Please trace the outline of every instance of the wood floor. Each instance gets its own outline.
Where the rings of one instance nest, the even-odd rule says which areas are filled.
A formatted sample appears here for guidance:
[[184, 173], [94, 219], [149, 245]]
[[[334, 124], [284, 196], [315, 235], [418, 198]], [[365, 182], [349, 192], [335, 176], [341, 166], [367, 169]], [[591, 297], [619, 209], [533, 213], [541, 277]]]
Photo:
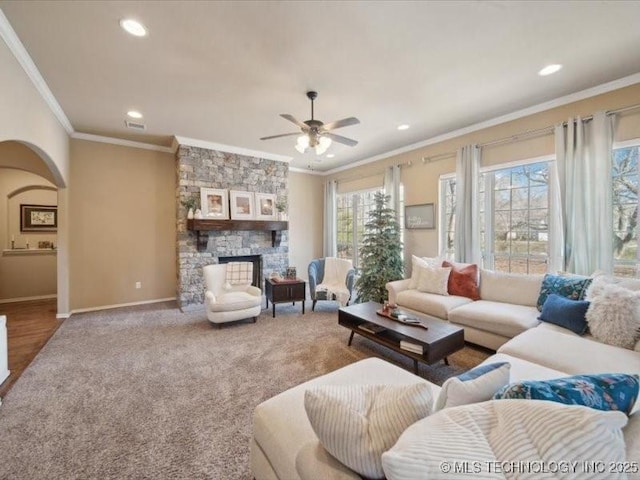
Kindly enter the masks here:
[[8, 363], [10, 375], [0, 386], [0, 397], [4, 397], [11, 387], [62, 323], [62, 320], [56, 319], [56, 298], [44, 300], [0, 304], [0, 315], [6, 315], [7, 319], [8, 343]]

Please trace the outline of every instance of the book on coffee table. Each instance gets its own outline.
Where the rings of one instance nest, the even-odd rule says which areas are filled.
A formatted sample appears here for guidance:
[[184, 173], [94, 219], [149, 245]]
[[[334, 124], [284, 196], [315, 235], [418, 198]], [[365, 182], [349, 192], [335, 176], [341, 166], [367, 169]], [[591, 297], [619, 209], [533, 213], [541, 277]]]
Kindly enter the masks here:
[[386, 327], [368, 322], [366, 322], [359, 325], [358, 326], [360, 329], [368, 332], [374, 334], [380, 333], [381, 332], [387, 330]]
[[407, 340], [401, 340], [400, 343], [400, 348], [404, 350], [410, 351], [410, 352], [422, 355], [424, 352], [423, 347], [422, 345], [406, 341]]

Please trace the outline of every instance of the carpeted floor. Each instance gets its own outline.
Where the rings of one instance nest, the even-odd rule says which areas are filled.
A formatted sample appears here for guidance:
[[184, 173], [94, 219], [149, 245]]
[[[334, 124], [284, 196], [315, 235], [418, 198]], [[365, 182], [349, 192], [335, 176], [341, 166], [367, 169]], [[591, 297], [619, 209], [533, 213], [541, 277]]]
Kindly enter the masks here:
[[[330, 302], [320, 302], [314, 311], [301, 316], [299, 307], [279, 305], [274, 320], [269, 310], [262, 313], [257, 323], [235, 323], [216, 330], [201, 313], [183, 314], [170, 303], [74, 315], [64, 323], [7, 395], [0, 409], [0, 479], [250, 479], [249, 448], [252, 410], [258, 403], [294, 385], [366, 357], [380, 356], [411, 370], [412, 362], [357, 335], [351, 348], [346, 346], [349, 330], [337, 325], [337, 308]], [[451, 365], [421, 366], [420, 375], [438, 383], [483, 361], [490, 353], [468, 347], [450, 357]]]

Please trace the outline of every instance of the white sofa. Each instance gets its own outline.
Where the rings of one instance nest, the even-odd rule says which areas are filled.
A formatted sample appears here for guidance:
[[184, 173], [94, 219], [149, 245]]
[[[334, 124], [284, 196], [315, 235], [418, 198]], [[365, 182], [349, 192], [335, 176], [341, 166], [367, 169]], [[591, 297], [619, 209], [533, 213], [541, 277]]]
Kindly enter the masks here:
[[410, 279], [401, 280], [387, 283], [389, 302], [396, 304], [401, 308], [438, 317], [464, 328], [465, 332], [465, 341], [496, 350], [508, 340], [529, 329], [539, 325], [538, 317], [540, 313], [536, 307], [543, 279], [543, 275], [532, 275], [512, 274], [480, 270], [480, 300], [474, 301], [468, 298], [454, 295], [441, 295], [410, 289]]
[[[378, 358], [370, 358], [355, 363], [290, 389], [258, 405], [254, 412], [253, 423], [253, 437], [251, 441], [251, 467], [256, 480], [361, 479], [358, 475], [341, 464], [324, 450], [311, 427], [304, 408], [304, 393], [307, 388], [318, 385], [369, 384], [403, 384], [427, 381]], [[583, 373], [611, 373], [615, 372], [640, 374], [640, 353], [600, 343], [592, 339], [579, 336], [566, 329], [547, 324], [542, 324], [517, 335], [499, 348], [498, 352], [482, 363], [507, 362], [511, 363], [510, 378], [512, 382], [526, 379], [541, 380]], [[640, 414], [635, 410], [624, 430], [628, 461], [640, 462]], [[440, 387], [428, 382], [433, 390], [434, 399], [439, 394]]]

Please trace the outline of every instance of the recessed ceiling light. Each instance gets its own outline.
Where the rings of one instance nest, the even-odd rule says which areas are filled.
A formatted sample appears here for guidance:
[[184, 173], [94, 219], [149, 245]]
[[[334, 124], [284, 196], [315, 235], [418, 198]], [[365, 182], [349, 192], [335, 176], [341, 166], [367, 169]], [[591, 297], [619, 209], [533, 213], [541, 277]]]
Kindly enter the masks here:
[[538, 73], [538, 75], [543, 76], [545, 76], [550, 75], [559, 71], [562, 67], [562, 65], [558, 64], [550, 64], [541, 69]]
[[327, 154], [326, 157], [329, 158], [334, 158], [335, 156], [335, 154], [331, 153], [329, 154]]
[[410, 128], [411, 127], [407, 124], [402, 124], [397, 127], [398, 130], [406, 130]]
[[140, 112], [132, 110], [127, 112], [127, 115], [132, 118], [139, 119], [143, 117], [143, 116]]
[[147, 35], [147, 29], [139, 22], [135, 20], [131, 19], [121, 19], [120, 22], [120, 26], [126, 31], [132, 35], [142, 37]]

